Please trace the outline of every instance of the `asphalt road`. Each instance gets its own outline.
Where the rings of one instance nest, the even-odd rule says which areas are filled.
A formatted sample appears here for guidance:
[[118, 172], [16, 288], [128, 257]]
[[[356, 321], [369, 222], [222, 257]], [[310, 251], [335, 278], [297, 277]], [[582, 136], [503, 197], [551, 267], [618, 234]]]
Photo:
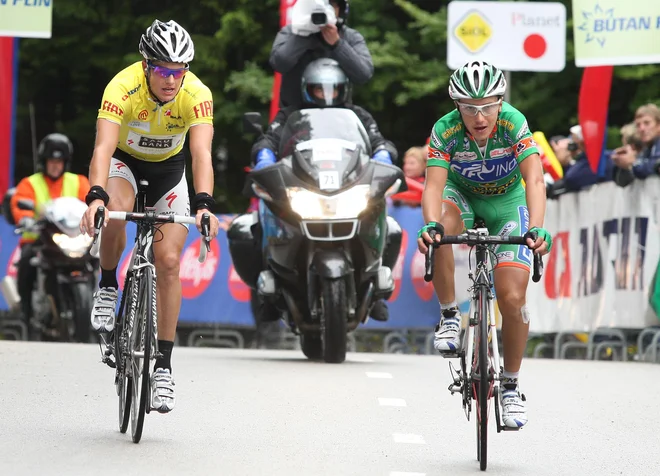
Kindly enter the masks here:
[[[323, 475], [404, 476], [477, 474], [475, 422], [466, 420], [458, 395], [450, 396], [447, 361], [440, 357], [373, 354], [351, 354], [343, 365], [330, 365], [306, 361], [300, 352], [176, 348], [173, 359], [177, 389], [177, 407], [170, 415], [147, 414], [142, 441], [137, 445], [117, 430], [117, 403], [112, 370], [101, 364], [98, 348], [91, 345], [46, 344], [0, 341], [0, 475], [124, 475], [319, 476]], [[530, 422], [522, 431], [497, 434], [491, 417], [489, 475], [660, 475], [660, 365], [638, 363], [529, 360], [524, 361], [521, 385], [527, 396]]]

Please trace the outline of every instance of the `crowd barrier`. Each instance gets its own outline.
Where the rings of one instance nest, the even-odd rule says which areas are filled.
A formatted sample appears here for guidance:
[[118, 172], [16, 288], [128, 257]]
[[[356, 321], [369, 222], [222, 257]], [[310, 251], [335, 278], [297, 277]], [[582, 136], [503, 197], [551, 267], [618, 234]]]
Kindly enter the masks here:
[[[529, 282], [528, 303], [531, 313], [530, 332], [537, 333], [591, 332], [600, 328], [640, 329], [658, 324], [658, 318], [649, 304], [649, 288], [656, 271], [660, 254], [659, 209], [660, 179], [652, 178], [623, 189], [612, 183], [602, 184], [582, 192], [563, 195], [557, 200], [547, 201], [546, 225], [555, 237], [553, 251], [545, 260], [545, 275], [539, 283]], [[200, 234], [191, 228], [181, 261], [181, 277], [183, 297], [180, 319], [180, 326], [242, 328], [253, 327], [249, 288], [242, 282], [233, 268], [226, 240], [226, 230], [235, 215], [219, 215], [221, 230], [218, 239], [212, 242], [211, 253], [205, 263], [200, 265], [196, 259], [200, 243]], [[431, 284], [424, 281], [424, 256], [416, 251], [416, 233], [423, 223], [420, 208], [390, 206], [389, 212], [403, 227], [403, 240], [401, 253], [394, 272], [396, 289], [389, 301], [390, 319], [386, 324], [370, 320], [362, 329], [403, 330], [430, 330], [438, 320], [439, 307]], [[16, 276], [15, 262], [19, 256], [18, 239], [10, 225], [0, 218], [0, 270], [6, 270], [5, 274]], [[468, 311], [468, 269], [469, 247], [455, 245], [457, 299], [463, 312]], [[119, 269], [122, 285], [130, 249], [126, 249], [121, 259]], [[135, 227], [127, 226], [129, 243], [134, 239]], [[7, 309], [4, 300], [0, 295], [0, 309]]]

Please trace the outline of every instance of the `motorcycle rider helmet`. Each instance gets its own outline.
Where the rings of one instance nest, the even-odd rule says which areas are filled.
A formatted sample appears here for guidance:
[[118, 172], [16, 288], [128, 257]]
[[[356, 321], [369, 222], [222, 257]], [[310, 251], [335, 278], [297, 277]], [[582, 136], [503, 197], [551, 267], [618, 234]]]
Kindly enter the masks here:
[[139, 51], [147, 61], [158, 61], [174, 63], [190, 63], [194, 57], [194, 45], [190, 36], [186, 30], [173, 20], [167, 22], [163, 22], [156, 19], [141, 37], [139, 44]]
[[471, 61], [455, 71], [450, 77], [448, 90], [450, 98], [455, 101], [462, 99], [479, 99], [494, 96], [504, 96], [507, 86], [506, 80], [502, 71], [490, 64], [482, 61]]
[[[64, 165], [63, 172], [67, 170], [73, 155], [73, 147], [71, 142], [68, 137], [63, 134], [57, 133], [51, 133], [43, 138], [38, 147], [37, 154], [38, 162], [41, 168], [42, 172], [46, 173], [46, 162], [50, 159], [64, 159]], [[60, 177], [50, 177], [56, 179]]]
[[301, 84], [302, 94], [303, 100], [306, 104], [321, 107], [343, 106], [349, 97], [350, 81], [337, 62], [329, 58], [320, 58], [309, 63], [303, 72]]

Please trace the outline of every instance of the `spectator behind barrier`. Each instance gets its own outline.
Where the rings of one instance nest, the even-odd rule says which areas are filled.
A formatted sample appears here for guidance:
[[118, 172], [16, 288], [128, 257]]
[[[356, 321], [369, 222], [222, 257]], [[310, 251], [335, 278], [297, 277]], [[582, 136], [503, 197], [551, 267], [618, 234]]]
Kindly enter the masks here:
[[614, 181], [620, 186], [625, 187], [637, 179], [644, 179], [650, 176], [657, 176], [660, 172], [660, 108], [654, 104], [647, 104], [638, 108], [635, 115], [635, 124], [640, 141], [643, 145], [640, 152], [636, 152], [632, 144], [626, 144], [614, 150], [612, 154], [612, 160], [616, 166], [614, 172]]
[[426, 145], [423, 147], [412, 147], [407, 150], [404, 156], [403, 163], [403, 170], [408, 186], [408, 190], [391, 196], [393, 206], [405, 205], [418, 208], [421, 204], [421, 199], [425, 178], [427, 154]]
[[551, 145], [564, 171], [564, 177], [551, 184], [547, 184], [546, 190], [548, 198], [555, 198], [564, 193], [578, 191], [600, 182], [612, 181], [613, 167], [610, 157], [611, 151], [604, 151], [604, 158], [606, 164], [604, 177], [600, 177], [592, 171], [586, 156], [581, 126], [576, 125], [570, 128], [570, 138], [565, 138], [560, 136], [551, 138]]

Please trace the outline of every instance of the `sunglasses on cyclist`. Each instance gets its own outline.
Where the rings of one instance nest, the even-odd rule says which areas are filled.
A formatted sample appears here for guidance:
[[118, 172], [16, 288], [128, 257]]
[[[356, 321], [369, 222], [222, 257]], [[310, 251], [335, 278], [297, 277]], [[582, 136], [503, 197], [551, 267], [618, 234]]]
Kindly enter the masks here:
[[485, 116], [489, 116], [497, 112], [502, 100], [501, 99], [495, 102], [482, 105], [476, 105], [466, 104], [459, 102], [457, 103], [460, 110], [465, 113], [469, 116], [476, 116], [480, 112]]
[[159, 65], [155, 65], [149, 61], [147, 62], [148, 68], [156, 74], [163, 78], [167, 78], [172, 75], [176, 79], [180, 79], [189, 69], [189, 65], [183, 68], [175, 69], [170, 69]]

